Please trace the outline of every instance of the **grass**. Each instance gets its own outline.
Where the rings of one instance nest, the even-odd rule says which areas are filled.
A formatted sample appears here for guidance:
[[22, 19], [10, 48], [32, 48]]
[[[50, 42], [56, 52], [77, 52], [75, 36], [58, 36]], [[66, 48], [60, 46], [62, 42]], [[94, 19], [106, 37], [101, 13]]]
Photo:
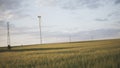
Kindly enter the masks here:
[[25, 46], [13, 47], [11, 51], [7, 50], [7, 48], [3, 47], [0, 48], [0, 68], [120, 68], [120, 39], [112, 39], [114, 40], [109, 40], [93, 41], [81, 42], [67, 43], [51, 44], [35, 45]]

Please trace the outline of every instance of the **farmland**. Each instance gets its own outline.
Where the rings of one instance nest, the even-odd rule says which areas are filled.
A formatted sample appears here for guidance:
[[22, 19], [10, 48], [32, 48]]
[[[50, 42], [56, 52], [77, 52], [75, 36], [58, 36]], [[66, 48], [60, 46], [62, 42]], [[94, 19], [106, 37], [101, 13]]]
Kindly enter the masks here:
[[109, 40], [100, 40], [94, 41], [78, 42], [64, 43], [46, 44], [38, 45], [40, 44], [25, 46], [20, 46], [12, 47], [12, 49], [10, 50], [6, 49], [8, 48], [2, 47], [0, 49], [0, 68], [120, 68], [120, 39], [113, 39]]

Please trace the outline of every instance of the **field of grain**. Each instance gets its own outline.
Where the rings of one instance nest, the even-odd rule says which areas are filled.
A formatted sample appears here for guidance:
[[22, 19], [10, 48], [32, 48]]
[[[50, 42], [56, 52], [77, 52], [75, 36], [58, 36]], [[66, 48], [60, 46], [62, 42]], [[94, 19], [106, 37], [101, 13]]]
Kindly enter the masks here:
[[35, 45], [25, 46], [13, 47], [10, 51], [3, 47], [0, 48], [0, 68], [120, 68], [120, 39], [113, 39], [115, 40], [110, 40], [96, 41], [78, 42], [71, 43], [67, 43], [51, 44]]

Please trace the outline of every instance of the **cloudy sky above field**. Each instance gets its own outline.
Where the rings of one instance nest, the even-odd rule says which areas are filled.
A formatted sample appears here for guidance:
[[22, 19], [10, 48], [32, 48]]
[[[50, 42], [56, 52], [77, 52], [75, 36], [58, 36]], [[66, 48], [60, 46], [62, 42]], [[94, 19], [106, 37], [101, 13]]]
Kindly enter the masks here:
[[84, 40], [101, 39], [120, 38], [120, 0], [0, 0], [0, 46], [7, 46], [6, 41], [7, 43], [7, 37], [6, 22], [10, 22], [10, 27], [11, 41], [12, 45], [34, 44], [38, 44], [39, 42], [39, 28], [38, 17], [36, 16], [41, 16], [42, 18], [42, 31], [43, 41], [44, 43], [63, 42], [68, 42], [69, 40], [69, 36], [71, 36], [73, 42], [74, 41]]

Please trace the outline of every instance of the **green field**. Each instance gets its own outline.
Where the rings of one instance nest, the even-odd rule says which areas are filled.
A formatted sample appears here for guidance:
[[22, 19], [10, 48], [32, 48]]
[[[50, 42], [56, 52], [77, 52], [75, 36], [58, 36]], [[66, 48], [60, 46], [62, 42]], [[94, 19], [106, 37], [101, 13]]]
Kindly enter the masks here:
[[112, 40], [107, 40], [95, 41], [79, 42], [67, 43], [51, 44], [35, 45], [25, 46], [13, 47], [10, 51], [3, 47], [0, 48], [0, 68], [120, 68], [120, 39], [114, 39]]

